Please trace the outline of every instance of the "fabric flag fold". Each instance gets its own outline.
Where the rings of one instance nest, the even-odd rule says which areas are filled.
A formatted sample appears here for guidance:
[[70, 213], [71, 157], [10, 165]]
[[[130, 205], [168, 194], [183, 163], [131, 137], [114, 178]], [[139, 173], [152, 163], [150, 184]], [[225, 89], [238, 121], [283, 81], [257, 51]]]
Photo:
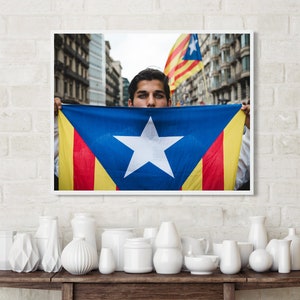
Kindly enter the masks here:
[[59, 190], [215, 190], [233, 190], [234, 187], [245, 117], [240, 105], [230, 105], [218, 106], [212, 105], [200, 106], [157, 108], [102, 107], [82, 105], [64, 105], [58, 116], [59, 132]]
[[179, 85], [188, 78], [200, 71], [203, 68], [202, 57], [199, 45], [198, 38], [197, 34], [181, 34], [175, 43], [170, 52], [165, 66], [164, 73], [168, 76], [171, 94], [172, 94]]

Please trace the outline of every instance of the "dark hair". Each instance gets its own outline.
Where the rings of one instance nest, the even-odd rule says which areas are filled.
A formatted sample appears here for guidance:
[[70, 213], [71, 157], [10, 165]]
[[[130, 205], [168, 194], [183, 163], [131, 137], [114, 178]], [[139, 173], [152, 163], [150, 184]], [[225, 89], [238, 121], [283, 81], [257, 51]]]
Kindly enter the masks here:
[[170, 99], [170, 90], [168, 82], [168, 78], [164, 73], [159, 70], [150, 68], [146, 68], [148, 69], [143, 70], [140, 72], [134, 77], [129, 85], [128, 90], [130, 99], [133, 101], [134, 97], [134, 93], [136, 92], [138, 83], [143, 80], [151, 81], [152, 80], [158, 80], [162, 82], [164, 87], [164, 90], [167, 100]]

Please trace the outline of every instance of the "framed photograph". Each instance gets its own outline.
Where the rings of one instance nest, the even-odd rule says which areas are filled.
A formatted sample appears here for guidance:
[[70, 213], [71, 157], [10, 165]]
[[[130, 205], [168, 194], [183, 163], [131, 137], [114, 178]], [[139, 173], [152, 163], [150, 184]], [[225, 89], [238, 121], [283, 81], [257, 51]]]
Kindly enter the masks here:
[[55, 105], [51, 104], [51, 135], [52, 147], [51, 160], [53, 164], [51, 189], [58, 195], [95, 194], [146, 194], [249, 195], [254, 194], [253, 159], [253, 94], [253, 31], [219, 31], [209, 32], [197, 31], [191, 32], [167, 31], [136, 32], [118, 31], [84, 32], [52, 32], [51, 76], [52, 80], [51, 93]]

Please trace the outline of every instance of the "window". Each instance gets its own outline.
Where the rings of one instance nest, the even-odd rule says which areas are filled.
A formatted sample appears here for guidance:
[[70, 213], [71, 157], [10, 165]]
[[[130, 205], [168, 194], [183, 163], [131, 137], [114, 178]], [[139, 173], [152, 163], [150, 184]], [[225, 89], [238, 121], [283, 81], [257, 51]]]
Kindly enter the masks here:
[[242, 58], [242, 70], [245, 71], [250, 71], [250, 56], [246, 56]]
[[242, 34], [241, 39], [241, 47], [243, 48], [249, 46], [250, 46], [250, 35], [248, 34]]

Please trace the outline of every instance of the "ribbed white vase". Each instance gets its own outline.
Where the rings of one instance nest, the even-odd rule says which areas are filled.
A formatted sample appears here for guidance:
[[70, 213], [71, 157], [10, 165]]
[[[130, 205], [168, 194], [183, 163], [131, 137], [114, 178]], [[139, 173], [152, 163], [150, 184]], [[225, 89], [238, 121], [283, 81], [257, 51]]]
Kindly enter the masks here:
[[74, 275], [82, 275], [87, 273], [93, 270], [95, 264], [98, 260], [97, 256], [97, 252], [93, 246], [92, 246], [82, 238], [75, 238], [63, 249], [61, 257], [61, 263], [65, 270]]

